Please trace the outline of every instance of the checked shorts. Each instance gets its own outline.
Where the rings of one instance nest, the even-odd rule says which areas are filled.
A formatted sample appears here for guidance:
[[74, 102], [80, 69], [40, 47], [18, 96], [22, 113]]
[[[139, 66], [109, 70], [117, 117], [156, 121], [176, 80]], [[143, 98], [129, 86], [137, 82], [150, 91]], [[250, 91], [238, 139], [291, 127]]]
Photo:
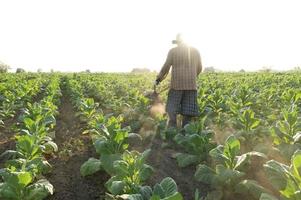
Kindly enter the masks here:
[[178, 90], [170, 89], [168, 95], [167, 103], [166, 108], [166, 112], [172, 114], [181, 114], [187, 116], [199, 116], [199, 109], [197, 101], [197, 90]]

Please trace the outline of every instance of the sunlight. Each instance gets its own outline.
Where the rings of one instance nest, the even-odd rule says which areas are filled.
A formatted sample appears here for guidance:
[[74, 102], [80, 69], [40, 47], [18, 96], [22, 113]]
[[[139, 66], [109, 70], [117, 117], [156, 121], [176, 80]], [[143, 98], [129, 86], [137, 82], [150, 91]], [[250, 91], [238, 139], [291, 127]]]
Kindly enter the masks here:
[[[15, 6], [15, 1], [1, 1], [0, 23], [3, 30], [0, 34], [0, 61], [4, 62], [11, 66], [14, 71], [18, 66], [30, 71], [35, 71], [40, 68], [47, 72], [51, 69], [63, 71], [82, 71], [88, 69], [92, 71], [127, 72], [137, 67], [159, 70], [169, 49], [173, 46], [171, 42], [180, 31], [187, 43], [200, 51], [205, 66], [213, 66], [225, 70], [238, 70], [242, 68], [249, 70], [257, 70], [264, 66], [271, 66], [276, 69], [286, 70], [301, 64], [301, 59], [299, 55], [301, 29], [297, 25], [301, 16], [299, 9], [299, 1], [261, 1], [257, 0], [247, 1], [230, 0], [226, 2], [222, 1], [175, 1], [167, 0], [163, 2], [155, 0], [151, 3], [134, 0], [125, 3], [121, 1], [118, 9], [114, 1], [103, 2], [91, 0], [91, 2], [67, 0], [63, 2], [56, 0], [46, 3], [35, 0], [29, 0], [25, 2], [19, 1], [19, 7]], [[174, 9], [169, 9], [172, 3]], [[155, 9], [157, 14], [152, 14]]]

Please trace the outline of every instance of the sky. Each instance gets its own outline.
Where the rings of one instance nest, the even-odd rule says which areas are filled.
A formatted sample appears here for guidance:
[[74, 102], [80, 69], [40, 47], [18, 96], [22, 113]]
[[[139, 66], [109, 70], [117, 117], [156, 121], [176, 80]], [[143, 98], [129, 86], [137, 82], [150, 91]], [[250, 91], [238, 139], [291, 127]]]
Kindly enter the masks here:
[[163, 64], [170, 48], [174, 47], [171, 42], [175, 38], [177, 33], [182, 33], [187, 42], [198, 49], [201, 55], [203, 66], [208, 67], [212, 66], [221, 70], [230, 71], [236, 71], [242, 69], [252, 71], [267, 67], [277, 70], [288, 70], [301, 65], [301, 28], [300, 24], [301, 16], [301, 1], [296, 0], [173, 0], [27, 0], [0, 0], [0, 61], [10, 65], [13, 71], [18, 67], [23, 68], [28, 71], [36, 71], [39, 67], [42, 71], [57, 70], [66, 72], [90, 70], [94, 72], [127, 72], [135, 68], [147, 68], [159, 71]]

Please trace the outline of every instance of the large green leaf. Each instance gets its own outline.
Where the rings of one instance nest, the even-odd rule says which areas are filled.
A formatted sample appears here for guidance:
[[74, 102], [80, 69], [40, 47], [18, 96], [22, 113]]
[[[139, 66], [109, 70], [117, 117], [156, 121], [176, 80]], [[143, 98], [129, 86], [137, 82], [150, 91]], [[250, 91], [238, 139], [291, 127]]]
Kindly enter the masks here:
[[160, 185], [161, 185], [164, 191], [164, 196], [167, 197], [171, 196], [175, 193], [177, 192], [177, 185], [176, 183], [172, 178], [168, 177], [166, 178], [165, 178], [161, 181]]
[[267, 174], [267, 176], [273, 186], [277, 189], [281, 190], [285, 190], [288, 184], [289, 179], [288, 179], [286, 174], [290, 174], [289, 169], [288, 167], [283, 164], [273, 160], [271, 160], [264, 164], [264, 168]]
[[243, 171], [248, 164], [250, 164], [251, 161], [249, 160], [253, 157], [262, 158], [260, 159], [265, 159], [268, 157], [264, 154], [259, 152], [253, 151], [246, 153], [240, 156], [237, 156], [237, 161], [235, 166], [234, 169], [241, 171]]
[[151, 198], [152, 194], [152, 188], [149, 186], [141, 186], [139, 190], [139, 192], [143, 198], [145, 200], [147, 200]]
[[140, 171], [140, 177], [141, 181], [145, 181], [150, 178], [151, 174], [152, 175], [154, 171], [153, 167], [149, 166], [151, 165], [144, 164], [141, 170]]
[[88, 162], [87, 160], [82, 166], [81, 165], [80, 172], [82, 176], [87, 176], [93, 174], [102, 169], [102, 164], [100, 160], [98, 159], [93, 158], [89, 158]]
[[230, 135], [226, 140], [224, 147], [224, 154], [228, 155], [229, 156], [233, 157], [239, 154], [240, 150], [240, 143], [238, 139], [233, 135]]
[[123, 160], [118, 160], [114, 162], [113, 165], [114, 169], [116, 170], [117, 174], [123, 176], [127, 176], [129, 172], [129, 167], [128, 163]]
[[[41, 174], [41, 173], [45, 174], [50, 172], [52, 168], [49, 162], [42, 157], [38, 157], [28, 162], [27, 160], [23, 160], [22, 164], [27, 164], [26, 169], [30, 171], [36, 171], [37, 174]], [[21, 160], [20, 158], [19, 160]]]
[[36, 157], [34, 156], [38, 156], [41, 152], [41, 150], [38, 144], [35, 143], [35, 139], [37, 139], [33, 136], [27, 135], [21, 135], [23, 136], [19, 136], [17, 140], [16, 147], [17, 151], [21, 153], [27, 157], [25, 158], [29, 158], [32, 159]]
[[177, 152], [176, 157], [177, 162], [180, 167], [184, 167], [188, 166], [192, 164], [198, 163], [200, 161], [200, 157], [196, 155], [194, 155], [183, 153], [178, 153]]
[[216, 181], [212, 184], [217, 185], [223, 185], [229, 183], [227, 184], [235, 183], [243, 176], [246, 174], [243, 172], [238, 171], [233, 169], [226, 168], [225, 166], [221, 165], [216, 165], [216, 179], [213, 180]]
[[105, 187], [110, 191], [110, 189], [112, 185], [113, 182], [115, 181], [119, 181], [120, 179], [121, 178], [117, 176], [113, 176], [105, 183]]
[[281, 155], [282, 155], [288, 160], [290, 160], [292, 156], [296, 150], [300, 149], [300, 147], [298, 143], [296, 144], [281, 143], [277, 148], [280, 150]]
[[5, 183], [0, 183], [0, 199], [5, 199], [3, 200], [8, 199], [16, 200], [18, 199], [18, 195], [16, 191], [15, 192], [14, 188], [9, 186], [9, 184]]
[[301, 150], [297, 150], [299, 151], [296, 151], [292, 157], [291, 161], [292, 165], [293, 172], [296, 177], [301, 183]]
[[117, 173], [115, 168], [114, 167], [114, 162], [118, 160], [121, 160], [121, 155], [119, 154], [103, 154], [102, 156], [101, 154], [100, 160], [102, 164], [103, 169], [109, 174], [111, 175], [111, 176], [116, 174]]
[[151, 153], [151, 149], [147, 149], [140, 155], [139, 159], [139, 163], [141, 164], [145, 163], [145, 162], [147, 158], [150, 154]]
[[94, 141], [94, 146], [97, 153], [101, 155], [105, 154], [109, 154], [114, 153], [111, 150], [111, 149], [107, 140], [103, 137], [99, 138]]
[[26, 186], [30, 184], [33, 180], [32, 174], [28, 172], [20, 171], [22, 172], [12, 172], [6, 169], [2, 170], [1, 171], [1, 175], [4, 181], [4, 184], [1, 185], [3, 191], [0, 191], [1, 195], [5, 196], [7, 199], [7, 196], [12, 196], [12, 192], [17, 194], [14, 195], [17, 196], [17, 197], [22, 195], [22, 192]]
[[116, 195], [121, 194], [123, 193], [126, 186], [126, 183], [123, 181], [113, 181], [110, 185], [108, 189], [112, 194]]
[[228, 159], [229, 161], [229, 159], [228, 155], [224, 154], [224, 146], [222, 145], [220, 145], [210, 151], [209, 154], [215, 161], [219, 163], [223, 163], [227, 161]]
[[0, 155], [0, 159], [5, 160], [13, 159], [14, 158], [19, 157], [23, 157], [24, 155], [20, 152], [13, 150], [7, 150]]
[[160, 196], [158, 195], [154, 195], [149, 199], [152, 200], [161, 200]]
[[254, 119], [253, 118], [252, 123], [250, 127], [252, 129], [254, 129], [260, 125], [260, 120], [256, 119]]
[[215, 171], [206, 165], [202, 164], [201, 164], [199, 165], [198, 165], [197, 169], [194, 175], [194, 178], [198, 181], [203, 182], [201, 183], [212, 184], [213, 180], [215, 177]]
[[289, 199], [297, 200], [301, 199], [300, 184], [300, 180], [298, 176], [294, 176], [294, 172], [291, 172], [291, 170], [294, 171], [294, 169], [291, 169], [287, 166], [281, 163], [271, 160], [273, 161], [268, 161], [264, 166], [270, 181], [275, 188], [279, 190], [283, 197], [285, 197]]
[[[22, 186], [23, 187], [27, 186], [28, 185], [32, 182], [33, 178], [31, 174], [32, 173], [26, 172], [13, 172], [14, 175], [13, 176], [17, 177], [18, 181], [18, 184]], [[10, 182], [16, 179], [10, 179], [12, 180], [8, 181], [9, 184], [12, 184], [12, 182]]]
[[156, 199], [164, 198], [165, 197], [164, 190], [160, 184], [157, 184], [154, 186], [153, 193], [151, 200]]
[[242, 170], [246, 166], [250, 159], [250, 155], [249, 157], [248, 154], [244, 154], [240, 156], [237, 156], [237, 161], [235, 166], [234, 169], [238, 170]]
[[132, 144], [135, 144], [135, 142], [142, 142], [143, 139], [142, 139], [141, 135], [140, 135], [136, 133], [129, 133], [128, 136], [128, 142]]
[[40, 179], [40, 180], [26, 188], [26, 196], [25, 200], [41, 200], [45, 199], [48, 195], [52, 195], [54, 191], [53, 187], [48, 180], [44, 179]]
[[123, 142], [128, 136], [128, 132], [124, 130], [118, 130], [115, 135], [114, 140], [115, 142], [119, 144]]
[[262, 193], [267, 193], [268, 191], [257, 183], [256, 181], [252, 180], [244, 180], [235, 186], [235, 192], [246, 196], [251, 196], [255, 199], [259, 199]]

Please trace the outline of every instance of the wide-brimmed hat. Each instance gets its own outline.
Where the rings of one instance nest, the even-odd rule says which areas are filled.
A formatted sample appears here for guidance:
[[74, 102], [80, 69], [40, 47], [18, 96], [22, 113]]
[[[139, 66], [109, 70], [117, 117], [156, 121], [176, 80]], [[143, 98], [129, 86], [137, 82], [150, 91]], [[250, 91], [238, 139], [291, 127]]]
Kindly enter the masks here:
[[183, 41], [182, 33], [181, 35], [180, 33], [176, 35], [176, 39], [174, 40], [172, 40], [172, 44], [176, 44], [184, 42]]

